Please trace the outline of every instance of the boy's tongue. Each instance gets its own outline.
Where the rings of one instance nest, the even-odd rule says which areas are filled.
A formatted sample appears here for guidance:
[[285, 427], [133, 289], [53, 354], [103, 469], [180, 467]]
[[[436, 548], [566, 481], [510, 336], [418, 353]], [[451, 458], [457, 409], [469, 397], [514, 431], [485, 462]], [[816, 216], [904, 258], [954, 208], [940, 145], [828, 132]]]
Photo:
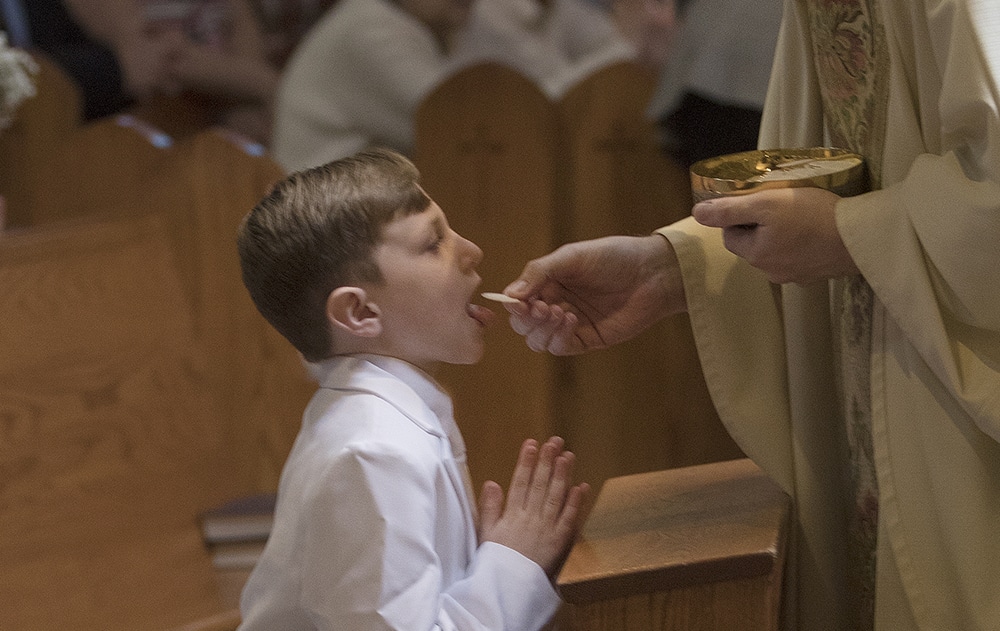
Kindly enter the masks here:
[[483, 306], [471, 303], [467, 304], [467, 311], [468, 315], [479, 322], [484, 327], [489, 325], [495, 319], [495, 314], [489, 309]]

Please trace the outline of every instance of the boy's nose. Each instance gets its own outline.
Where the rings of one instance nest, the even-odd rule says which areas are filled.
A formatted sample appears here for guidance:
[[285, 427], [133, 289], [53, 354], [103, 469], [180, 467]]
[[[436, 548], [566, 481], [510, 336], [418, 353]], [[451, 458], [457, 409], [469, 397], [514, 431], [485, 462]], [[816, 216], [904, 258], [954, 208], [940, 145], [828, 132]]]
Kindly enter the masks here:
[[483, 252], [479, 246], [473, 242], [459, 235], [459, 241], [463, 254], [463, 259], [470, 268], [475, 268], [482, 260], [483, 256]]

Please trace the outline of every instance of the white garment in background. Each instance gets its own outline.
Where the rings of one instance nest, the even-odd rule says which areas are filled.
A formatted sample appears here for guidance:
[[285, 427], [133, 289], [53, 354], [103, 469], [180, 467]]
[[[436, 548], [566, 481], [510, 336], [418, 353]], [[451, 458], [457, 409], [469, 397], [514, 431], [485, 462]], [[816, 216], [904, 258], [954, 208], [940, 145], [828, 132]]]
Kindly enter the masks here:
[[658, 120], [677, 109], [685, 93], [693, 93], [720, 104], [761, 110], [765, 101], [782, 14], [782, 0], [689, 0], [682, 13], [677, 37], [668, 55], [656, 89], [647, 108], [647, 116], [652, 120]]
[[607, 10], [587, 0], [552, 0], [546, 9], [538, 0], [476, 0], [468, 22], [456, 39], [452, 62], [453, 67], [458, 68], [480, 62], [491, 61], [510, 66], [536, 82], [549, 97], [556, 98], [573, 85], [602, 67], [618, 61], [634, 59], [636, 54], [633, 46], [624, 39]]
[[274, 119], [273, 152], [278, 162], [291, 172], [349, 156], [372, 145], [380, 145], [409, 155], [413, 141], [413, 115], [420, 102], [439, 81], [447, 70], [446, 57], [429, 28], [390, 0], [340, 0], [315, 25], [290, 58], [278, 89]]

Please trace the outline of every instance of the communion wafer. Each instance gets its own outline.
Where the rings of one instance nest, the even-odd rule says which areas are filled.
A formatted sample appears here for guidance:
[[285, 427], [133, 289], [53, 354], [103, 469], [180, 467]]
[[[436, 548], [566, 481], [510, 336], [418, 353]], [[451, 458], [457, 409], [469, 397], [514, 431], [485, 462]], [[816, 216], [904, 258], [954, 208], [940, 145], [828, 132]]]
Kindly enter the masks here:
[[506, 295], [502, 293], [492, 292], [485, 292], [481, 294], [483, 298], [494, 301], [505, 303], [515, 303], [520, 302], [520, 300]]

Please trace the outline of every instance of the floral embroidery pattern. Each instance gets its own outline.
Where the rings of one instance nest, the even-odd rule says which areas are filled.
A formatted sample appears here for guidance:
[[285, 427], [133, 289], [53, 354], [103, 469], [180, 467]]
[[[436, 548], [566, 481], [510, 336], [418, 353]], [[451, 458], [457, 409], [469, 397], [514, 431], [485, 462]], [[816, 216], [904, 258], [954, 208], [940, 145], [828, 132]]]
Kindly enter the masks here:
[[852, 630], [859, 631], [873, 630], [878, 513], [878, 486], [875, 474], [872, 432], [870, 379], [871, 315], [874, 296], [869, 285], [861, 276], [833, 282], [834, 338], [837, 342], [840, 393], [844, 412], [846, 440], [849, 450], [849, 460], [844, 470], [854, 502], [848, 514], [847, 585], [852, 605], [848, 613]]
[[888, 94], [888, 61], [884, 30], [877, 18], [876, 0], [810, 0], [810, 17], [816, 67], [823, 97], [825, 118], [834, 144], [864, 155], [869, 164], [871, 181], [878, 184], [883, 145]]
[[[877, 0], [807, 0], [815, 60], [823, 101], [825, 120], [832, 143], [865, 156], [870, 182], [874, 188], [879, 188], [888, 101], [888, 52], [884, 30], [879, 19]], [[849, 513], [847, 586], [850, 596], [851, 628], [858, 631], [874, 629], [875, 554], [877, 545], [878, 489], [873, 455], [870, 380], [871, 326], [874, 295], [866, 281], [859, 276], [835, 281], [831, 284], [833, 317], [846, 438], [850, 453], [846, 474], [853, 496], [853, 504]]]

